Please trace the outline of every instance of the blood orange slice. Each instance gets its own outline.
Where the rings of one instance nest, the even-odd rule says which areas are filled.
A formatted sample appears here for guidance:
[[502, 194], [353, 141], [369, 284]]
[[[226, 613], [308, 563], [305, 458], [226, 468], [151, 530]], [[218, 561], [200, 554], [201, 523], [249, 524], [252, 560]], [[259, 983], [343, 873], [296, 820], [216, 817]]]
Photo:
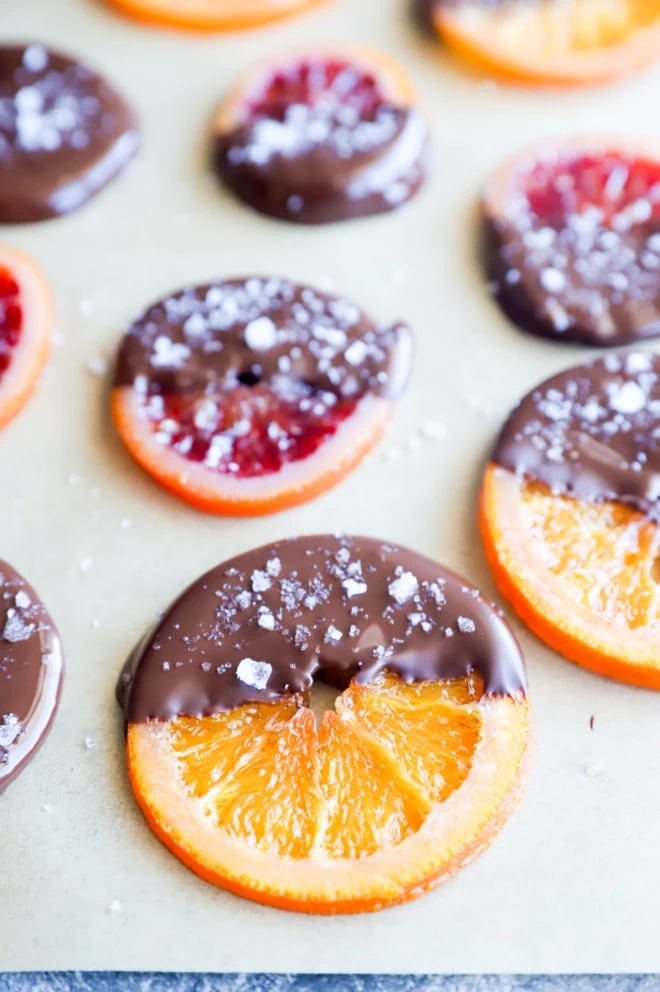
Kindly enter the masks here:
[[571, 369], [542, 384], [521, 401], [505, 426], [484, 479], [481, 500], [481, 523], [486, 552], [501, 590], [533, 632], [568, 659], [601, 674], [633, 684], [660, 689], [657, 640], [660, 629], [660, 595], [657, 582], [657, 561], [660, 554], [659, 510], [657, 484], [660, 461], [657, 427], [660, 404], [660, 360], [651, 354], [634, 352]]
[[306, 50], [268, 59], [251, 68], [224, 99], [214, 121], [216, 169], [224, 182], [236, 195], [263, 214], [300, 223], [322, 223], [349, 219], [390, 211], [412, 198], [424, 180], [427, 127], [417, 110], [414, 90], [402, 67], [393, 58], [371, 48], [345, 47]]
[[232, 30], [255, 27], [296, 14], [322, 0], [242, 0], [237, 5], [236, 0], [106, 0], [124, 14], [140, 20], [176, 28], [195, 30]]
[[[127, 718], [127, 759], [133, 791], [152, 830], [180, 860], [204, 879], [259, 902], [299, 911], [329, 914], [374, 910], [415, 897], [450, 877], [486, 847], [509, 816], [522, 791], [526, 775], [531, 721], [519, 648], [505, 623], [472, 587], [422, 556], [368, 539], [328, 536], [280, 542], [228, 561], [189, 587], [128, 661], [118, 687]], [[348, 686], [318, 728], [306, 703], [313, 676]]]
[[16, 249], [0, 245], [0, 427], [5, 426], [22, 408], [34, 389], [47, 356], [52, 322], [52, 306], [50, 290], [42, 273], [28, 256]]
[[515, 0], [493, 3], [489, 0], [437, 0], [432, 6], [431, 17], [443, 40], [471, 62], [505, 78], [538, 84], [577, 85], [607, 82], [641, 69], [657, 58], [660, 50], [660, 4], [655, 0]]
[[486, 229], [486, 257], [488, 276], [493, 282], [497, 299], [507, 315], [526, 331], [555, 339], [601, 345], [621, 344], [660, 334], [660, 145], [601, 137], [591, 137], [532, 147], [505, 164], [489, 182], [483, 200]]
[[339, 482], [377, 441], [406, 380], [410, 361], [410, 334], [404, 327], [378, 328], [350, 302], [278, 279], [247, 279], [188, 289], [156, 304], [134, 323], [123, 342], [119, 353], [111, 406], [119, 433], [136, 460], [167, 489], [201, 509], [217, 513], [248, 515], [272, 512], [305, 502]]

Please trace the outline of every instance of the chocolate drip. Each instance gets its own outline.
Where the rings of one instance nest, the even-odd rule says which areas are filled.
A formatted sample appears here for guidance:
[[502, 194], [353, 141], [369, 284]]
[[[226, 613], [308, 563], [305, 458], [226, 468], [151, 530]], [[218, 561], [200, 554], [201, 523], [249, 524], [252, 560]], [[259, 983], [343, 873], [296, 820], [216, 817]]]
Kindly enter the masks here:
[[660, 358], [648, 352], [631, 352], [625, 355], [613, 354], [588, 364], [570, 369], [547, 380], [526, 396], [513, 411], [503, 428], [493, 454], [493, 461], [527, 479], [544, 483], [555, 493], [595, 502], [613, 500], [634, 508], [660, 522]]
[[4, 790], [36, 752], [48, 733], [58, 705], [62, 674], [62, 655], [58, 632], [44, 605], [29, 584], [6, 562], [0, 560], [0, 793]]
[[365, 684], [386, 668], [409, 682], [456, 678], [477, 671], [484, 679], [486, 695], [511, 695], [525, 692], [525, 676], [520, 650], [507, 624], [476, 590], [425, 556], [372, 539], [325, 535], [280, 541], [233, 558], [202, 576], [179, 597], [133, 652], [120, 676], [116, 692], [128, 722], [171, 719], [179, 715], [205, 716], [252, 702], [269, 702], [309, 691], [315, 676], [343, 688], [354, 678]]
[[138, 144], [136, 120], [130, 107], [103, 78], [74, 60], [37, 44], [0, 47], [0, 223], [18, 223], [38, 221], [66, 214], [80, 207], [122, 170], [134, 155]]
[[122, 341], [115, 369], [114, 385], [170, 392], [212, 394], [230, 390], [240, 383], [265, 383], [281, 391], [287, 380], [295, 379], [342, 397], [357, 398], [368, 393], [395, 398], [408, 380], [412, 341], [407, 327], [379, 328], [353, 304], [346, 300], [283, 280], [254, 278], [221, 282], [186, 289], [155, 304], [136, 320]]
[[[355, 121], [353, 129], [342, 125], [325, 111], [298, 105], [291, 108], [284, 121], [263, 117], [245, 120], [232, 130], [217, 136], [214, 153], [215, 166], [221, 178], [239, 197], [260, 212], [276, 218], [309, 224], [320, 224], [382, 213], [395, 209], [414, 195], [424, 181], [427, 131], [424, 121], [415, 110], [385, 105], [379, 108], [374, 119]], [[312, 137], [317, 131], [326, 136], [317, 140]], [[341, 130], [343, 144], [336, 138]]]

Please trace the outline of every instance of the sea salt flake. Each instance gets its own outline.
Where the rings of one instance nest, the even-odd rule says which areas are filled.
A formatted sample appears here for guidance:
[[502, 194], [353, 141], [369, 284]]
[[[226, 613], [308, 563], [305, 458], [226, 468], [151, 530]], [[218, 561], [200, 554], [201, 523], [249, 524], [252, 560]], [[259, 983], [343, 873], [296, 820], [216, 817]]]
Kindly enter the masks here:
[[367, 592], [367, 584], [363, 581], [348, 577], [342, 581], [342, 587], [346, 595], [349, 599], [362, 595]]
[[345, 360], [351, 365], [355, 367], [361, 365], [367, 355], [368, 351], [367, 345], [362, 340], [356, 340], [348, 347], [344, 353]]
[[20, 609], [25, 609], [31, 605], [31, 598], [25, 590], [19, 590], [15, 596], [15, 605]]
[[267, 574], [273, 577], [277, 577], [281, 572], [281, 561], [278, 557], [274, 557], [267, 562], [266, 566], [266, 570]]
[[542, 270], [540, 274], [540, 278], [541, 284], [546, 291], [553, 293], [559, 293], [566, 287], [566, 277], [560, 270], [554, 267], [549, 267]]
[[272, 666], [267, 662], [259, 661], [249, 658], [243, 658], [236, 669], [236, 675], [240, 681], [258, 690], [262, 690], [266, 688], [269, 679], [272, 673]]
[[343, 633], [331, 624], [327, 629], [324, 638], [324, 642], [330, 644], [336, 644], [340, 642], [343, 637]]
[[261, 628], [271, 631], [275, 630], [275, 618], [273, 614], [269, 612], [261, 613], [258, 619], [258, 623]]
[[161, 335], [155, 339], [151, 359], [152, 366], [157, 368], [168, 367], [180, 367], [186, 359], [190, 357], [190, 348], [185, 344], [173, 341], [165, 335]]
[[460, 632], [466, 634], [470, 634], [476, 632], [476, 625], [472, 619], [461, 616], [457, 617], [457, 624]]
[[258, 570], [254, 570], [251, 577], [252, 590], [257, 593], [266, 591], [271, 588], [272, 583], [270, 578], [266, 571]]
[[277, 343], [277, 329], [270, 317], [262, 316], [248, 323], [245, 329], [244, 336], [246, 342], [249, 348], [259, 351], [271, 349]]
[[7, 611], [6, 620], [2, 635], [3, 639], [12, 643], [16, 643], [27, 640], [32, 636], [36, 629], [36, 625], [32, 623], [26, 623], [16, 610], [12, 608]]
[[388, 591], [391, 597], [401, 606], [418, 592], [418, 581], [412, 572], [406, 571], [401, 574], [388, 585]]
[[247, 609], [251, 605], [252, 601], [252, 597], [251, 593], [247, 590], [242, 590], [236, 598], [236, 602], [240, 609]]
[[617, 412], [624, 414], [631, 414], [636, 413], [643, 409], [646, 403], [646, 395], [640, 386], [634, 382], [628, 381], [619, 386], [613, 385], [609, 392], [609, 403], [611, 408]]

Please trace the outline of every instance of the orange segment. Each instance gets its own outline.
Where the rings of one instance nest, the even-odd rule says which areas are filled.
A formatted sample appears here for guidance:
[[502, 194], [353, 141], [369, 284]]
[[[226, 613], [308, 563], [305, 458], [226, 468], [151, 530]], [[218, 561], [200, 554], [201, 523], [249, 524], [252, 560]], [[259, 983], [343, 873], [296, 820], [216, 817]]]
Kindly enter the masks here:
[[507, 470], [490, 464], [484, 480], [481, 504], [481, 523], [485, 547], [500, 588], [522, 618], [539, 637], [570, 660], [607, 676], [643, 686], [660, 689], [660, 658], [657, 645], [660, 634], [660, 590], [655, 577], [656, 562], [660, 556], [660, 532], [658, 526], [630, 508], [617, 503], [598, 504], [552, 495], [543, 485], [523, 481]]
[[481, 720], [478, 709], [459, 708], [454, 704], [480, 700], [482, 692], [479, 679], [458, 680], [454, 683], [425, 683], [418, 686], [407, 686], [392, 676], [382, 676], [373, 686], [365, 687], [354, 684], [344, 695], [340, 704], [342, 716], [348, 719], [352, 717], [374, 737], [400, 765], [410, 779], [434, 802], [441, 802], [448, 798], [467, 778], [481, 734]]
[[364, 857], [384, 848], [397, 845], [420, 828], [431, 806], [402, 774], [400, 766], [374, 744], [341, 721], [336, 714], [328, 712], [325, 716], [320, 735], [320, 782], [326, 806], [326, 827], [323, 837], [323, 848], [331, 858]]
[[574, 85], [607, 81], [640, 69], [658, 57], [660, 50], [660, 0], [542, 0], [538, 2], [519, 1], [491, 6], [469, 0], [460, 4], [438, 3], [434, 9], [433, 18], [436, 28], [449, 45], [472, 62], [506, 78], [538, 83]]
[[326, 713], [318, 735], [312, 713], [293, 699], [276, 704], [245, 705], [232, 712], [204, 718], [128, 724], [127, 753], [131, 786], [153, 832], [190, 868], [205, 879], [251, 899], [284, 908], [324, 914], [372, 910], [409, 899], [449, 878], [488, 845], [513, 809], [525, 782], [530, 728], [529, 706], [523, 698], [482, 698], [478, 679], [407, 686], [393, 676], [384, 676], [367, 686], [351, 686], [338, 701], [336, 713]]

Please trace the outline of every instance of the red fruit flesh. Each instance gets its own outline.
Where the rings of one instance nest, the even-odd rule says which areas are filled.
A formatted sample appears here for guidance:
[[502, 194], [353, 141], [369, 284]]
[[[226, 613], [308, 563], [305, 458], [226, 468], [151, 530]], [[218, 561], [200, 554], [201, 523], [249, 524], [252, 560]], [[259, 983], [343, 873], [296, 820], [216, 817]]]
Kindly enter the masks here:
[[253, 118], [260, 117], [283, 120], [288, 109], [296, 104], [314, 108], [323, 107], [327, 112], [342, 107], [351, 107], [361, 119], [369, 120], [374, 118], [380, 108], [387, 104], [376, 76], [363, 68], [348, 61], [318, 59], [291, 63], [288, 68], [277, 71], [270, 78], [261, 92], [250, 104], [250, 113]]
[[6, 371], [11, 361], [13, 351], [19, 342], [23, 321], [23, 311], [20, 301], [20, 287], [9, 270], [0, 268], [0, 375]]
[[305, 459], [314, 453], [356, 409], [357, 401], [341, 399], [306, 384], [287, 380], [285, 386], [277, 389], [264, 383], [240, 384], [230, 391], [212, 396], [152, 392], [145, 400], [144, 413], [152, 424], [160, 442], [192, 462], [203, 463], [212, 471], [237, 478], [257, 477], [278, 472], [285, 464]]
[[555, 229], [564, 227], [568, 218], [581, 213], [591, 205], [604, 212], [602, 224], [609, 226], [610, 222], [630, 208], [630, 220], [647, 222], [652, 219], [660, 220], [660, 163], [644, 160], [614, 152], [603, 155], [581, 155], [558, 162], [554, 160], [540, 160], [529, 173], [520, 178], [519, 192], [525, 197], [530, 211]]

